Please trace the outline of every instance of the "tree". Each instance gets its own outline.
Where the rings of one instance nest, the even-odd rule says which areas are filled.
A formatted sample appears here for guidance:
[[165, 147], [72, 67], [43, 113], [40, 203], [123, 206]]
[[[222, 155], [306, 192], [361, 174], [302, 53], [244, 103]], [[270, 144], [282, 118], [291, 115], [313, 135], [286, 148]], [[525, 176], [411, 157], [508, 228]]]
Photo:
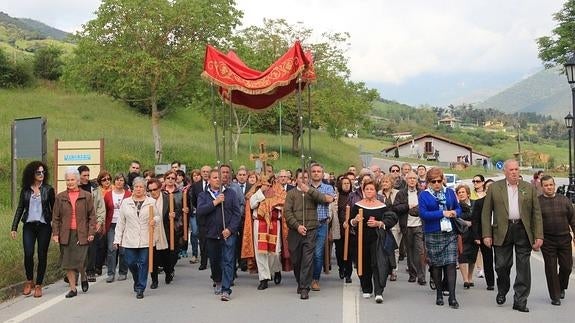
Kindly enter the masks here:
[[234, 0], [147, 0], [104, 0], [96, 13], [97, 17], [87, 23], [77, 35], [77, 48], [67, 76], [68, 80], [73, 82], [80, 80], [83, 86], [108, 94], [136, 105], [144, 105], [150, 113], [155, 151], [156, 162], [161, 162], [163, 153], [159, 128], [160, 119], [169, 109], [177, 104], [189, 102], [197, 91], [194, 87], [199, 83], [206, 43], [218, 44], [231, 35], [231, 31], [239, 24], [243, 13], [235, 8]]
[[63, 52], [60, 48], [53, 46], [49, 46], [47, 47], [43, 47], [36, 51], [33, 66], [35, 75], [40, 78], [50, 80], [57, 80], [61, 77], [63, 64], [61, 57]]
[[537, 43], [539, 48], [539, 57], [543, 62], [546, 68], [563, 65], [571, 55], [575, 54], [575, 0], [567, 0], [564, 4], [562, 9], [553, 15], [553, 19], [559, 24], [552, 31], [552, 36], [545, 36], [537, 39]]

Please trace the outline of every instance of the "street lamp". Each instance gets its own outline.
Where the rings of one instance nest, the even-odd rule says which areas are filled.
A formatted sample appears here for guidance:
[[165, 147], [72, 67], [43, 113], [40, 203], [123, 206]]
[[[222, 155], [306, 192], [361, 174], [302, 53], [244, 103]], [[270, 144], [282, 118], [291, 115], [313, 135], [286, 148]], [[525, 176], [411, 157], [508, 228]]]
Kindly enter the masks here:
[[573, 174], [572, 153], [572, 134], [573, 120], [573, 116], [570, 111], [567, 116], [564, 118], [566, 127], [568, 131], [569, 146], [569, 191], [572, 187], [573, 183]]
[[[575, 116], [575, 55], [571, 55], [564, 65], [565, 71], [569, 85], [570, 85], [572, 94], [572, 113], [568, 114], [572, 117]], [[572, 192], [574, 187], [573, 178], [573, 169], [570, 161], [569, 183], [568, 189], [569, 193], [567, 196], [571, 198], [570, 192]], [[575, 142], [572, 141], [575, 140], [575, 136], [571, 136], [572, 122], [571, 120], [571, 128], [569, 128], [569, 132], [570, 138], [569, 137], [570, 144], [570, 148], [572, 144], [575, 151]], [[571, 150], [568, 156], [571, 162], [572, 159]], [[567, 116], [565, 119], [567, 125]]]

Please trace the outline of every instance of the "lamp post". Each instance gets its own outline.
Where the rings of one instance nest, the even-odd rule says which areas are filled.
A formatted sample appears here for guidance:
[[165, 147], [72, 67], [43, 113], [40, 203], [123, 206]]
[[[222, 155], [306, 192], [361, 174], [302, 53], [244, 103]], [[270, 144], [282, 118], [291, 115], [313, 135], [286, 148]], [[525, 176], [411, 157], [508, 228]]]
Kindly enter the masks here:
[[569, 187], [568, 187], [570, 192], [573, 184], [573, 174], [572, 153], [572, 134], [573, 120], [573, 116], [570, 111], [567, 116], [564, 118], [566, 127], [568, 131], [569, 146]]
[[[572, 94], [572, 113], [570, 113], [571, 117], [575, 116], [575, 55], [571, 55], [564, 65], [565, 71], [569, 85], [570, 85]], [[569, 153], [570, 166], [569, 177], [569, 183], [568, 192], [572, 192], [574, 187], [573, 176], [573, 168], [571, 164], [572, 159], [571, 150]], [[570, 145], [569, 147], [573, 146], [575, 151], [575, 142], [572, 141], [575, 140], [575, 136], [572, 136], [571, 132], [572, 126], [572, 121], [571, 123], [571, 128], [569, 128], [569, 137]], [[567, 116], [565, 121], [567, 125]], [[571, 198], [570, 193], [567, 196]]]

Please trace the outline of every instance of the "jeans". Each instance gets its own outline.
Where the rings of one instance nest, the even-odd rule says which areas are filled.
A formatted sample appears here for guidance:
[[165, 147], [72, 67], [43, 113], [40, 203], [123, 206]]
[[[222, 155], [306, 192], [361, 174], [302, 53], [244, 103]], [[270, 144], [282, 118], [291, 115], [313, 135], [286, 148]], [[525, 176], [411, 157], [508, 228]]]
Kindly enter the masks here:
[[50, 224], [46, 224], [39, 222], [35, 222], [31, 223], [25, 223], [23, 227], [23, 238], [24, 262], [27, 280], [29, 281], [33, 280], [34, 258], [34, 252], [36, 241], [38, 242], [38, 250], [37, 254], [38, 258], [38, 262], [36, 282], [37, 285], [41, 285], [43, 281], [47, 264], [47, 254], [52, 232]]
[[128, 271], [128, 267], [125, 261], [125, 254], [123, 246], [118, 249], [114, 249], [113, 246], [115, 231], [116, 224], [112, 223], [110, 228], [107, 234], [107, 246], [108, 250], [107, 257], [107, 262], [106, 260], [107, 266], [108, 276], [114, 276], [115, 274], [116, 266], [117, 262], [117, 258], [119, 258], [119, 274], [126, 275]]
[[235, 264], [235, 246], [237, 237], [236, 235], [232, 235], [226, 239], [219, 239], [207, 238], [206, 244], [209, 256], [212, 278], [214, 282], [221, 283], [222, 292], [226, 292], [230, 295], [232, 291], [230, 287], [234, 278]]
[[324, 263], [325, 243], [325, 239], [327, 238], [328, 230], [328, 225], [327, 221], [319, 224], [316, 230], [316, 241], [314, 254], [313, 261], [313, 275], [312, 280], [319, 280], [322, 269]]
[[98, 261], [100, 256], [106, 248], [106, 239], [104, 235], [99, 233], [96, 233], [93, 241], [89, 243], [88, 253], [86, 261], [87, 262], [86, 271], [89, 274], [95, 274], [97, 268], [101, 271], [102, 264]]
[[197, 223], [197, 219], [195, 214], [191, 214], [189, 221], [190, 233], [190, 242], [192, 249], [192, 256], [198, 257], [198, 248], [199, 244], [198, 237], [199, 232]]
[[145, 289], [147, 284], [148, 264], [148, 247], [144, 248], [124, 248], [124, 255], [127, 265], [129, 269], [132, 274], [134, 281], [134, 292], [143, 292]]

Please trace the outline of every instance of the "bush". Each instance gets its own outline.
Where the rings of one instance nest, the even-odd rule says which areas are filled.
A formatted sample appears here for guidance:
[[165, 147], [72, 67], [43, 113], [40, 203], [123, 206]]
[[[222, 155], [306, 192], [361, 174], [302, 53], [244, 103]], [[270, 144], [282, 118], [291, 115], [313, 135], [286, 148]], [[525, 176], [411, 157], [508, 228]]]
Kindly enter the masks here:
[[58, 80], [62, 74], [63, 63], [61, 59], [62, 51], [61, 49], [53, 46], [49, 46], [47, 47], [43, 47], [37, 50], [35, 55], [34, 64], [34, 74], [38, 77], [43, 79], [52, 80]]
[[29, 86], [33, 82], [34, 78], [32, 71], [31, 65], [28, 61], [22, 60], [23, 61], [10, 62], [5, 52], [0, 49], [0, 88], [5, 88], [22, 87]]

